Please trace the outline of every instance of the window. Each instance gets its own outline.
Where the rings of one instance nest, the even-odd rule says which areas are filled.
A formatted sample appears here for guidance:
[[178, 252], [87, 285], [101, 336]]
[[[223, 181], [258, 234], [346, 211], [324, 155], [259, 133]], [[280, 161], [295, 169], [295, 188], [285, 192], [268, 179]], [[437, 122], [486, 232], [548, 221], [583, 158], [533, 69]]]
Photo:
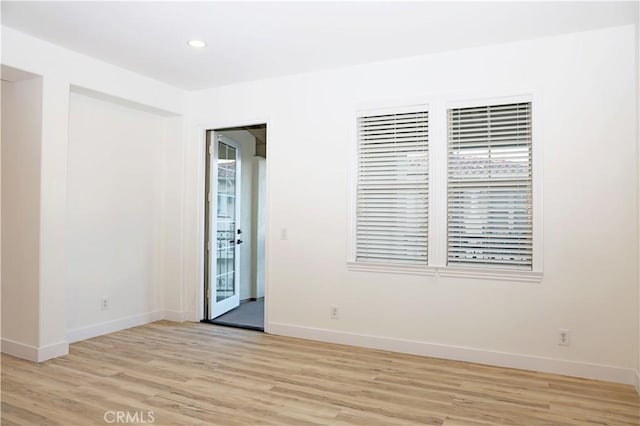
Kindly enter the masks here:
[[533, 260], [532, 173], [532, 129], [531, 102], [448, 109], [448, 185], [447, 264], [453, 266], [477, 266], [532, 270]]
[[398, 112], [361, 116], [358, 120], [358, 156], [355, 247], [357, 261], [402, 263], [427, 265], [428, 243], [429, 148], [428, 144], [429, 120], [426, 106]]
[[542, 149], [539, 132], [535, 129], [536, 143], [532, 141], [536, 119], [533, 113], [535, 94], [523, 93], [490, 98], [465, 100], [449, 98], [447, 94], [436, 95], [420, 105], [360, 111], [357, 115], [353, 148], [354, 158], [351, 185], [351, 202], [347, 265], [350, 271], [419, 275], [440, 278], [468, 278], [517, 282], [540, 282], [543, 276], [541, 195], [542, 183]]

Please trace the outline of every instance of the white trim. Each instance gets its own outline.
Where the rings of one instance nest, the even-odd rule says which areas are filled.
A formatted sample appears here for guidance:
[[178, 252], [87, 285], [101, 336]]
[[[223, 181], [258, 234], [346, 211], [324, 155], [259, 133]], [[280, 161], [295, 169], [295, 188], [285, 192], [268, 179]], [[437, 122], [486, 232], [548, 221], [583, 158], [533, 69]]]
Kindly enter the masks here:
[[69, 353], [69, 341], [61, 341], [56, 343], [45, 346], [38, 348], [37, 359], [38, 362], [42, 362], [51, 359], [66, 355]]
[[186, 311], [182, 313], [183, 321], [195, 322], [199, 322], [202, 318], [199, 312], [197, 311]]
[[[543, 277], [543, 172], [543, 129], [540, 113], [544, 100], [540, 89], [528, 89], [499, 93], [482, 91], [461, 93], [435, 93], [430, 96], [407, 99], [384, 100], [377, 102], [360, 103], [354, 106], [353, 123], [351, 128], [348, 170], [349, 188], [348, 192], [347, 249], [347, 269], [351, 271], [407, 274], [431, 276], [435, 274], [447, 278], [472, 278], [494, 280], [528, 282], [541, 282]], [[463, 106], [486, 105], [498, 103], [515, 103], [518, 102], [532, 102], [532, 128], [533, 140], [532, 151], [533, 173], [532, 183], [533, 199], [533, 271], [483, 268], [447, 267], [447, 134], [447, 109]], [[358, 143], [357, 118], [366, 113], [381, 111], [394, 111], [406, 108], [414, 108], [426, 105], [429, 109], [429, 150], [430, 154], [429, 201], [428, 266], [416, 267], [412, 265], [387, 263], [381, 266], [356, 261], [355, 255]]]
[[369, 272], [381, 273], [402, 274], [417, 275], [432, 276], [436, 275], [436, 268], [419, 265], [381, 262], [379, 263], [375, 262], [347, 261], [347, 266], [350, 271]]
[[436, 268], [439, 276], [446, 278], [471, 278], [491, 280], [528, 282], [541, 282], [543, 278], [543, 272], [536, 272], [520, 270], [504, 269], [478, 268], [446, 267], [441, 268]]
[[640, 372], [636, 371], [635, 370], [634, 378], [634, 382], [633, 384], [637, 393], [640, 395]]
[[[543, 266], [543, 228], [542, 189], [544, 164], [542, 155], [543, 151], [543, 142], [541, 124], [539, 113], [542, 109], [539, 104], [543, 101], [539, 90], [528, 90], [510, 94], [492, 95], [484, 96], [480, 95], [476, 96], [452, 97], [444, 102], [445, 116], [451, 108], [469, 107], [527, 102], [531, 102], [532, 126], [532, 199], [533, 203], [532, 214], [532, 233], [533, 237], [532, 244], [532, 271], [527, 271], [531, 277], [531, 282], [541, 281]], [[444, 272], [442, 276], [453, 276], [469, 278], [483, 278], [484, 274], [470, 274], [462, 275], [456, 271], [468, 268], [459, 268], [453, 265], [451, 273]], [[493, 275], [496, 279], [505, 274], [505, 280], [509, 280], [509, 271], [492, 274], [491, 268], [486, 268], [487, 276]], [[448, 214], [445, 207], [444, 228], [444, 245], [447, 246]], [[447, 202], [448, 184], [448, 171], [446, 166], [444, 170], [445, 188], [445, 206]], [[445, 135], [446, 156], [440, 159], [444, 164], [448, 164], [448, 141]], [[448, 122], [445, 122], [445, 132], [448, 132]], [[446, 247], [444, 263], [446, 264]]]
[[532, 91], [530, 96], [532, 119], [532, 201], [533, 205], [532, 214], [533, 226], [532, 230], [533, 234], [533, 246], [532, 271], [542, 273], [544, 270], [543, 230], [544, 232], [543, 221], [543, 183], [544, 159], [543, 155], [544, 151], [543, 121], [541, 117], [543, 98], [542, 91]]
[[66, 336], [69, 343], [80, 341], [107, 334], [129, 328], [138, 326], [164, 319], [165, 315], [165, 311], [154, 311], [146, 313], [117, 319], [103, 322], [67, 331]]
[[184, 322], [185, 320], [185, 312], [182, 312], [170, 310], [165, 310], [163, 313], [163, 319], [166, 320], [176, 322]]
[[[346, 236], [347, 234], [347, 262], [351, 270], [369, 270], [366, 266], [360, 267], [360, 262], [356, 262], [357, 205], [359, 145], [359, 129], [358, 122], [360, 118], [373, 115], [407, 113], [412, 112], [427, 111], [429, 115], [429, 123], [431, 123], [431, 105], [427, 97], [417, 97], [419, 98], [395, 99], [372, 103], [359, 103], [354, 105], [350, 130], [350, 148], [348, 153], [347, 172], [348, 192], [347, 197], [348, 213]], [[431, 199], [433, 191], [431, 189], [431, 175], [429, 181], [429, 208], [428, 241], [429, 247], [431, 247], [431, 233], [432, 229], [431, 220]], [[395, 264], [389, 263], [389, 268], [403, 274], [404, 268], [395, 268]], [[431, 124], [429, 124], [429, 132], [428, 147], [431, 154]], [[432, 155], [429, 154], [429, 171], [433, 163]], [[431, 253], [428, 249], [428, 260]]]
[[[204, 264], [205, 260], [204, 247], [205, 238], [204, 234], [205, 206], [204, 202], [205, 192], [205, 159], [207, 136], [207, 131], [211, 130], [250, 126], [260, 124], [266, 124], [266, 138], [269, 142], [272, 138], [274, 125], [269, 117], [259, 116], [231, 121], [197, 123], [197, 178], [195, 191], [197, 220], [195, 226], [195, 241], [184, 243], [188, 245], [194, 244], [194, 248], [197, 255], [196, 264], [196, 276], [195, 291], [196, 297], [190, 309], [184, 313], [185, 320], [197, 322], [205, 318], [204, 305], [205, 292], [204, 285]], [[264, 302], [265, 306], [264, 315], [265, 332], [268, 333], [268, 326], [270, 291], [269, 282], [271, 243], [270, 235], [271, 223], [270, 213], [271, 209], [270, 190], [270, 173], [269, 160], [266, 164], [266, 178], [265, 189], [266, 193], [265, 230], [265, 270], [264, 285], [265, 297]], [[188, 262], [183, 262], [183, 275], [187, 272]], [[268, 160], [271, 145], [268, 141], [266, 149]], [[192, 166], [190, 161], [185, 169]]]
[[543, 277], [543, 272], [536, 272], [520, 270], [489, 268], [438, 267], [396, 263], [383, 263], [347, 261], [347, 267], [348, 271], [413, 275], [422, 276], [436, 276], [444, 278], [466, 278], [518, 282], [528, 282], [537, 283], [542, 281]]
[[6, 354], [31, 361], [37, 362], [38, 356], [38, 350], [36, 347], [28, 345], [18, 342], [7, 339], [1, 339], [1, 352]]
[[67, 340], [59, 342], [38, 348], [8, 339], [2, 339], [0, 344], [2, 353], [35, 362], [41, 362], [61, 356], [69, 354], [69, 344], [99, 336], [146, 324], [165, 319], [165, 320], [177, 322], [190, 321], [198, 322], [198, 316], [197, 312], [183, 312], [166, 310], [164, 311], [155, 311], [144, 314], [136, 315], [91, 325], [71, 330], [66, 333]]
[[[209, 164], [211, 184], [210, 188], [211, 200], [204, 203], [209, 202], [209, 235], [207, 235], [210, 257], [204, 261], [209, 262], [209, 275], [210, 285], [214, 285], [218, 274], [216, 258], [212, 255], [215, 251], [215, 244], [217, 240], [218, 220], [217, 221], [218, 202], [219, 142], [236, 149], [236, 166], [234, 204], [235, 228], [232, 232], [234, 241], [237, 237], [236, 230], [240, 228], [242, 216], [241, 206], [242, 194], [242, 151], [240, 143], [228, 137], [218, 130], [211, 130], [213, 137], [209, 139], [213, 149], [210, 156], [206, 160]], [[240, 302], [240, 285], [241, 279], [240, 256], [240, 250], [238, 245], [234, 243], [234, 294], [221, 301], [217, 301], [217, 291], [214, 287], [210, 288], [210, 297], [208, 301], [209, 309], [209, 319], [213, 319], [239, 306]]]
[[529, 102], [533, 102], [533, 91], [525, 91], [517, 93], [511, 94], [476, 96], [452, 97], [446, 102], [445, 107], [447, 109], [459, 108], [476, 107], [499, 104], [505, 104]]
[[447, 144], [447, 113], [443, 102], [435, 101], [431, 104], [429, 132], [430, 173], [429, 180], [429, 234], [428, 243], [429, 247], [428, 264], [432, 267], [446, 266], [447, 252], [447, 158], [448, 153]]
[[496, 366], [556, 374], [628, 384], [633, 385], [637, 379], [637, 373], [631, 369], [599, 364], [527, 355], [493, 351], [473, 348], [440, 344], [411, 340], [390, 338], [308, 327], [304, 327], [281, 323], [270, 323], [270, 334], [355, 346], [405, 353], [424, 356]]
[[41, 362], [61, 356], [67, 355], [69, 352], [69, 345], [67, 341], [63, 341], [38, 348], [36, 347], [17, 342], [7, 339], [2, 339], [1, 344], [1, 352], [13, 356], [23, 359], [35, 362]]
[[269, 333], [269, 310], [271, 306], [269, 302], [271, 300], [271, 286], [269, 285], [271, 249], [272, 244], [269, 231], [271, 228], [271, 209], [270, 184], [272, 181], [270, 174], [271, 169], [269, 159], [272, 154], [270, 154], [270, 148], [272, 145], [273, 123], [269, 120], [262, 121], [266, 124], [265, 135], [266, 146], [265, 157], [265, 175], [266, 181], [264, 184], [265, 190], [265, 215], [264, 219], [265, 223], [264, 236], [265, 241], [264, 278], [264, 311], [263, 324], [265, 333]]

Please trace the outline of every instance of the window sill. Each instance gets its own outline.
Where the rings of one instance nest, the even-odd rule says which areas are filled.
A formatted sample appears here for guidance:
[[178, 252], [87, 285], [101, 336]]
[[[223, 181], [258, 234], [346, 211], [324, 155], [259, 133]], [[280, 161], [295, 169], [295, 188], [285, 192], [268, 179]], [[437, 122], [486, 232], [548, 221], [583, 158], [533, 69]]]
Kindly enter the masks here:
[[542, 281], [543, 273], [538, 272], [504, 269], [492, 269], [449, 267], [417, 266], [418, 265], [386, 263], [362, 262], [348, 261], [347, 265], [348, 271], [400, 274], [428, 276], [439, 276], [445, 278], [462, 278], [479, 279], [495, 281], [527, 282], [538, 283]]
[[348, 270], [352, 271], [400, 274], [434, 276], [436, 275], [436, 269], [432, 267], [418, 265], [377, 262], [362, 262], [348, 261], [347, 266]]
[[505, 269], [492, 269], [450, 267], [437, 268], [438, 276], [450, 278], [466, 278], [492, 280], [526, 282], [530, 282], [537, 283], [542, 281], [543, 273], [539, 272], [517, 270]]

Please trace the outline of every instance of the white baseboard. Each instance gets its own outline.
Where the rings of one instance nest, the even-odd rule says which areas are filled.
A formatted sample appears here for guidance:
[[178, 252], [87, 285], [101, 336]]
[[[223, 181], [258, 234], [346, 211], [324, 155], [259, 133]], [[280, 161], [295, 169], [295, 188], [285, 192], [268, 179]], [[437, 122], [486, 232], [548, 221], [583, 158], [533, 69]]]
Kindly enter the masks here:
[[203, 318], [201, 318], [199, 313], [194, 311], [187, 311], [183, 312], [183, 321], [198, 322]]
[[35, 362], [41, 362], [60, 356], [68, 354], [69, 350], [68, 342], [63, 341], [41, 347], [37, 347], [6, 339], [2, 339], [1, 344], [1, 352], [13, 356]]
[[184, 313], [182, 312], [169, 310], [165, 310], [164, 312], [163, 319], [165, 320], [177, 322], [183, 322], [184, 320]]
[[152, 322], [164, 319], [165, 311], [155, 311], [151, 312], [127, 317], [104, 322], [80, 328], [69, 330], [66, 335], [68, 343], [72, 343], [125, 329], [142, 325]]
[[69, 344], [129, 328], [138, 326], [164, 319], [178, 322], [182, 322], [192, 314], [188, 312], [168, 311], [155, 311], [152, 312], [121, 318], [70, 330], [66, 334], [67, 341], [63, 341], [53, 344], [45, 346], [39, 348], [7, 339], [1, 339], [1, 352], [24, 359], [36, 362], [40, 362], [60, 356], [65, 355], [69, 353]]
[[6, 354], [31, 361], [37, 362], [38, 354], [38, 348], [33, 346], [28, 345], [18, 342], [3, 338], [1, 342], [1, 352]]
[[65, 355], [69, 354], [69, 345], [68, 341], [60, 341], [60, 342], [42, 347], [38, 348], [38, 355], [37, 362], [42, 362], [54, 358]]
[[418, 341], [390, 338], [336, 331], [332, 330], [297, 326], [289, 324], [272, 322], [268, 326], [269, 333], [279, 335], [384, 350], [438, 358], [462, 361], [502, 367], [513, 368], [585, 378], [635, 385], [638, 390], [638, 375], [636, 371], [620, 367], [520, 354], [491, 351], [465, 347], [444, 345]]
[[640, 396], [640, 371], [635, 371], [634, 378], [634, 386], [636, 390], [636, 391]]

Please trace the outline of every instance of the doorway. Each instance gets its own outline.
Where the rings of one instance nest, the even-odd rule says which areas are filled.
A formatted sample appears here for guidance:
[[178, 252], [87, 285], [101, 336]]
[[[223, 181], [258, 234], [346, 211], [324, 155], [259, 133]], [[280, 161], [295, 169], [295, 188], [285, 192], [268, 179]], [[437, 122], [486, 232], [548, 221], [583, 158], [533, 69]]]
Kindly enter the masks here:
[[204, 307], [205, 316], [204, 321], [216, 324], [264, 331], [264, 310], [266, 199], [266, 149], [267, 137], [266, 124], [210, 130], [206, 132], [205, 236]]

